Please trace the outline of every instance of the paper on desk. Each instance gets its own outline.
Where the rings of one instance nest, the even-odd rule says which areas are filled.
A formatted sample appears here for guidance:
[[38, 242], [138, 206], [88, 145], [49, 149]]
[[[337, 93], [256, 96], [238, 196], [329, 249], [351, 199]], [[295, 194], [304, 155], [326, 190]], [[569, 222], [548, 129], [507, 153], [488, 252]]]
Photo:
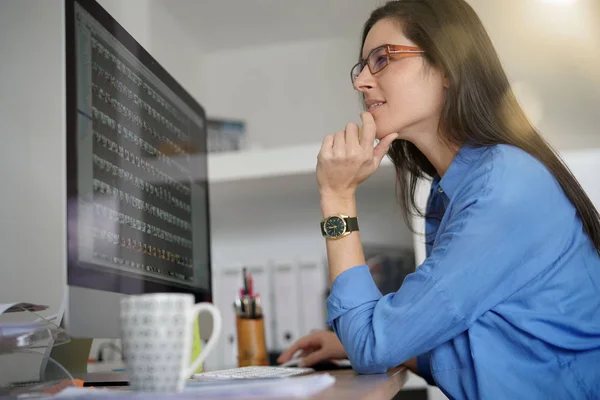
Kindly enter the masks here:
[[25, 311], [33, 312], [42, 311], [46, 310], [49, 307], [45, 305], [41, 305], [30, 303], [21, 302], [21, 303], [0, 304], [0, 314], [5, 313]]
[[246, 381], [242, 380], [230, 380], [206, 382], [191, 382], [186, 385], [184, 394], [204, 395], [219, 398], [229, 398], [233, 397], [254, 398], [283, 397], [308, 397], [320, 392], [334, 384], [335, 378], [329, 374], [316, 374], [303, 376], [285, 378], [259, 379]]
[[143, 393], [73, 387], [68, 387], [50, 399], [115, 399], [158, 398], [168, 400], [183, 400], [203, 398], [219, 399], [242, 398], [246, 399], [257, 398], [299, 398], [312, 396], [333, 385], [335, 378], [329, 374], [317, 374], [304, 376], [285, 378], [242, 380], [230, 380], [199, 382], [189, 382], [182, 393], [173, 394]]

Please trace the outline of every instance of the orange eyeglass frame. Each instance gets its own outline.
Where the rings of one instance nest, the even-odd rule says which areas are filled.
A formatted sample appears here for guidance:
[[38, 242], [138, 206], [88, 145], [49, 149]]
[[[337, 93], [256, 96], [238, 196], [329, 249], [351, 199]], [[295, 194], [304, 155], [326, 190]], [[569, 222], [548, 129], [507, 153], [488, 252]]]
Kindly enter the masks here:
[[[360, 61], [352, 67], [350, 72], [352, 84], [363, 70], [365, 66], [369, 66], [369, 70], [373, 76], [374, 75], [380, 72], [388, 66], [392, 56], [405, 58], [421, 56], [425, 52], [418, 47], [414, 46], [399, 45], [385, 44], [387, 45], [378, 46], [370, 52], [366, 59]], [[383, 64], [377, 64], [383, 55], [385, 63]], [[376, 52], [383, 52], [384, 53], [378, 54]]]

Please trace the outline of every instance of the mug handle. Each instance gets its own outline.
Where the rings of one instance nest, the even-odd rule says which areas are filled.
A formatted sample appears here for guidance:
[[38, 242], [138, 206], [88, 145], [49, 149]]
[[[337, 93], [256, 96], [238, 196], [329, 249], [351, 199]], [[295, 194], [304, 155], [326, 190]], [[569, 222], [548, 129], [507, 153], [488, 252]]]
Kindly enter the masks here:
[[194, 323], [198, 323], [197, 318], [201, 312], [206, 311], [211, 314], [213, 321], [213, 328], [209, 339], [205, 347], [203, 348], [198, 356], [186, 370], [186, 377], [192, 376], [198, 369], [216, 345], [222, 329], [222, 319], [219, 310], [212, 304], [204, 302], [195, 304], [192, 309], [193, 319]]

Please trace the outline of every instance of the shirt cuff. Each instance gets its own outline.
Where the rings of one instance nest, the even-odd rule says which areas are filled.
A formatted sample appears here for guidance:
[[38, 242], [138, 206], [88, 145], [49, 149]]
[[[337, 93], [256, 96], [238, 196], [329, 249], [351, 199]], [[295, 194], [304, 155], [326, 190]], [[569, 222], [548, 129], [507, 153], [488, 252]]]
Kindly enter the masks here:
[[436, 384], [434, 380], [431, 372], [430, 359], [429, 353], [425, 353], [417, 356], [417, 371], [419, 376], [426, 380], [429, 385], [436, 386]]
[[333, 326], [333, 321], [347, 312], [368, 302], [377, 301], [382, 297], [381, 293], [374, 282], [367, 265], [361, 265], [349, 269], [340, 274], [334, 281], [326, 303], [327, 307], [327, 324]]

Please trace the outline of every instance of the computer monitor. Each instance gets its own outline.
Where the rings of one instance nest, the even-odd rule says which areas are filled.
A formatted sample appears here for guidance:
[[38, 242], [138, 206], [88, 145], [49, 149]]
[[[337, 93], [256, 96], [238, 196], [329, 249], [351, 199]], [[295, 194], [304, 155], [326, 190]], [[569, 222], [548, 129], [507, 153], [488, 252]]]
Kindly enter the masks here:
[[206, 131], [204, 109], [109, 13], [93, 0], [66, 0], [67, 200], [67, 283], [68, 305], [65, 311], [65, 325], [72, 336], [78, 338], [115, 338], [119, 336], [119, 300], [124, 295], [158, 292], [181, 292], [193, 294], [197, 301], [212, 301]]

